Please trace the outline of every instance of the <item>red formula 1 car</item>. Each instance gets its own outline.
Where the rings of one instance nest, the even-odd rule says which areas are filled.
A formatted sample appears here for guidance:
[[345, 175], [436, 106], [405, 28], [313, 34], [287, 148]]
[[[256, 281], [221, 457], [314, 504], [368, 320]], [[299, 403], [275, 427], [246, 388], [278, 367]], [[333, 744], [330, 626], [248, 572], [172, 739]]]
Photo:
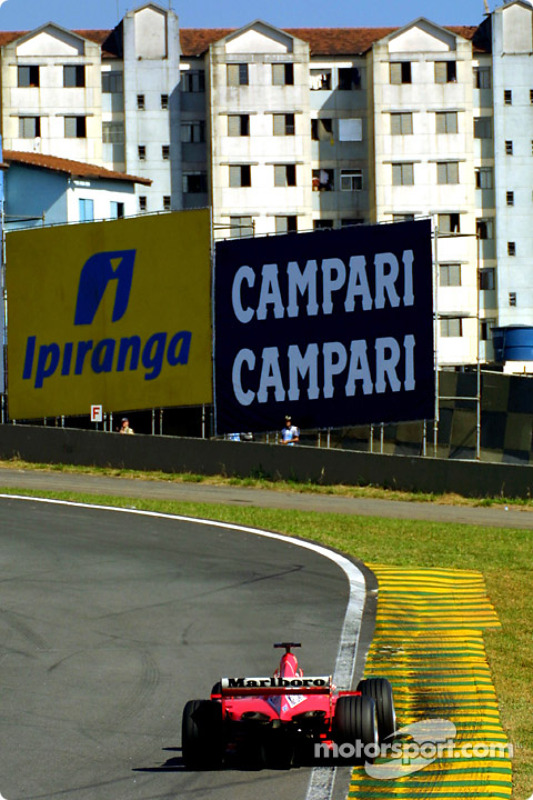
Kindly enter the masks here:
[[360, 681], [356, 691], [336, 691], [331, 676], [304, 676], [291, 649], [302, 645], [292, 642], [281, 642], [273, 646], [284, 650], [279, 667], [271, 677], [251, 677], [223, 678], [215, 684], [209, 700], [191, 700], [185, 705], [182, 721], [182, 755], [185, 766], [190, 769], [215, 769], [236, 754], [260, 767], [287, 768], [305, 753], [314, 757], [342, 756], [344, 764], [362, 760], [362, 747], [376, 745], [394, 733], [396, 724], [392, 690], [389, 682], [381, 677]]

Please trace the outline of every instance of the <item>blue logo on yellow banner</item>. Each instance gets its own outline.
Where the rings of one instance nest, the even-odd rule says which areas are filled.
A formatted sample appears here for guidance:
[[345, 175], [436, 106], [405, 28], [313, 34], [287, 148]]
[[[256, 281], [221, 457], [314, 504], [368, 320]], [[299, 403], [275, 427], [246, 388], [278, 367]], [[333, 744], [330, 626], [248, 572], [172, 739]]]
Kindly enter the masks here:
[[79, 285], [74, 325], [91, 325], [101, 302], [109, 283], [116, 280], [115, 299], [112, 318], [113, 323], [119, 320], [124, 316], [128, 305], [131, 289], [136, 251], [130, 250], [97, 253], [89, 258], [82, 269]]
[[[96, 374], [131, 371], [137, 371], [140, 365], [145, 369], [144, 381], [154, 380], [160, 375], [165, 359], [170, 366], [188, 365], [192, 336], [192, 331], [183, 330], [174, 334], [167, 343], [168, 334], [162, 331], [153, 333], [143, 345], [140, 335], [123, 336], [119, 339], [107, 337], [97, 341], [90, 339], [60, 343], [38, 344], [36, 335], [27, 338], [23, 372], [23, 380], [31, 380], [34, 375], [34, 388], [41, 389], [46, 379], [56, 375], [59, 369], [61, 376], [80, 376], [88, 371]], [[113, 324], [123, 318], [128, 308], [132, 286], [136, 251], [132, 249], [96, 253], [87, 260], [80, 274], [74, 319], [74, 326], [88, 326], [93, 323], [106, 292], [116, 290], [111, 320]]]

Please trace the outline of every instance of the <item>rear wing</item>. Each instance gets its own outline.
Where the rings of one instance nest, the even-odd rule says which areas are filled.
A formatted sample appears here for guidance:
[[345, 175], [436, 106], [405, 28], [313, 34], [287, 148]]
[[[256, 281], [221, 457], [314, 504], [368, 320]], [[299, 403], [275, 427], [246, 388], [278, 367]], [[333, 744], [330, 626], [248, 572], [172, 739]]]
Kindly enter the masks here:
[[221, 696], [254, 696], [300, 694], [301, 695], [328, 694], [332, 693], [332, 676], [284, 677], [275, 676], [271, 677], [221, 678]]

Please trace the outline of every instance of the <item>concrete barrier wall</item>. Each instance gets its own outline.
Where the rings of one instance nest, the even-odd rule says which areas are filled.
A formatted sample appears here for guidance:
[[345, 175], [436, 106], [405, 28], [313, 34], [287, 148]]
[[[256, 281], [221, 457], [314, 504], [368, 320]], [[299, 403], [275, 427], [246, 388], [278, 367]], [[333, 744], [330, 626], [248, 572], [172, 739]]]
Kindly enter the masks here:
[[124, 468], [138, 470], [172, 472], [189, 472], [206, 475], [223, 474], [228, 476], [277, 478], [325, 484], [343, 483], [349, 485], [368, 484], [411, 491], [436, 492], [454, 492], [467, 496], [533, 497], [533, 466], [452, 460], [376, 454], [301, 446], [287, 447], [257, 443], [242, 443], [173, 437], [157, 437], [141, 435], [127, 436], [111, 433], [22, 425], [0, 425], [0, 459], [20, 458], [29, 462]]

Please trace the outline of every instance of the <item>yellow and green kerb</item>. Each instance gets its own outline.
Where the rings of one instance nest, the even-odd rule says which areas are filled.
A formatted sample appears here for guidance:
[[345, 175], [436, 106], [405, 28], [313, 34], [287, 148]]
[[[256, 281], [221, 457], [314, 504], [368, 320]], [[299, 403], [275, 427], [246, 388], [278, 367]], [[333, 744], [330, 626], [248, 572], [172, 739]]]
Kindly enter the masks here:
[[[447, 719], [457, 728], [453, 746], [444, 748], [433, 761], [414, 772], [389, 779], [370, 778], [363, 767], [354, 768], [348, 798], [378, 798], [382, 800], [422, 800], [426, 798], [475, 798], [479, 800], [497, 800], [511, 798], [512, 780], [509, 744], [501, 726], [497, 700], [484, 648], [483, 630], [501, 626], [487, 595], [482, 575], [476, 571], [394, 568], [370, 564], [379, 582], [379, 595], [375, 634], [366, 664], [365, 677], [379, 676], [388, 678], [393, 686], [398, 719], [397, 729], [430, 719]], [[405, 737], [405, 757], [397, 756], [394, 765], [410, 773], [409, 738]], [[375, 766], [393, 762], [389, 759], [377, 759]]]

